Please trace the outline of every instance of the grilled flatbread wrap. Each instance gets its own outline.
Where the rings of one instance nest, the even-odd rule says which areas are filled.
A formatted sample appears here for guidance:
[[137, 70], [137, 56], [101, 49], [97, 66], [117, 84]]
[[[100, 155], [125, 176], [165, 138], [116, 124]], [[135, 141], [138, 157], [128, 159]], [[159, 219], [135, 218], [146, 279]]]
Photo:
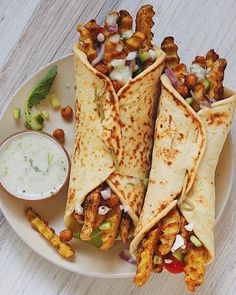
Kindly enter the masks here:
[[152, 141], [157, 91], [157, 85], [164, 66], [165, 53], [155, 46], [155, 50], [157, 57], [154, 63], [120, 89], [116, 94], [110, 79], [92, 67], [85, 54], [75, 44], [74, 48], [75, 68], [75, 113], [76, 119], [74, 133], [74, 141], [68, 197], [64, 221], [67, 227], [73, 230], [76, 225], [76, 221], [72, 214], [76, 206], [82, 204], [87, 194], [106, 181], [114, 192], [118, 195], [122, 204], [129, 207], [128, 213], [135, 225], [139, 216], [146, 187], [145, 181], [150, 169], [150, 159], [152, 148]]
[[[177, 199], [181, 196], [185, 196], [185, 201], [179, 209], [189, 223], [193, 225], [193, 231], [203, 244], [208, 251], [207, 263], [208, 263], [214, 258], [214, 240], [213, 233], [215, 217], [215, 187], [214, 183], [215, 171], [221, 151], [231, 126], [236, 102], [236, 96], [234, 95], [226, 99], [214, 103], [211, 108], [202, 110], [196, 114], [192, 109], [171, 84], [168, 78], [163, 74], [161, 78], [162, 88], [159, 109], [159, 114], [156, 122], [152, 163], [148, 188], [144, 204], [138, 224], [135, 231], [134, 238], [130, 246], [131, 255], [136, 258], [138, 245], [150, 229], [160, 220], [170, 212], [177, 204]], [[189, 204], [194, 205], [190, 212]]]

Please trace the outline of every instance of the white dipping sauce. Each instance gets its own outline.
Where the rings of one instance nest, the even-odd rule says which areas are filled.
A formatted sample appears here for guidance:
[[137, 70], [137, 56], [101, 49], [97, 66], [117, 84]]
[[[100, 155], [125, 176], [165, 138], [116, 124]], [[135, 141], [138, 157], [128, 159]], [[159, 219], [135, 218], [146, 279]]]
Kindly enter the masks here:
[[9, 193], [22, 199], [33, 200], [42, 199], [50, 196], [58, 192], [66, 181], [69, 167], [69, 161], [65, 152], [61, 146], [54, 140], [50, 137], [42, 133], [30, 132], [24, 132], [12, 137], [3, 143], [0, 150], [0, 181], [2, 185]]

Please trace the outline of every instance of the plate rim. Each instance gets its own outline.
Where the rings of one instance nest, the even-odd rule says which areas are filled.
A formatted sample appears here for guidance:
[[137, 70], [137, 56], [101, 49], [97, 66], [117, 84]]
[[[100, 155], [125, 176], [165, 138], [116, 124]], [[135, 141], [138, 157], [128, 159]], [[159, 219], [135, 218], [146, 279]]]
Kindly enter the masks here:
[[[0, 199], [0, 208], [4, 216], [11, 227], [18, 237], [34, 252], [47, 261], [58, 267], [78, 274], [96, 278], [116, 279], [126, 278], [130, 278], [134, 276], [135, 272], [128, 272], [120, 274], [108, 274], [96, 273], [89, 271], [78, 269], [74, 269], [70, 268], [70, 266], [63, 264], [63, 260], [59, 261], [55, 261], [49, 256], [45, 256], [37, 249], [31, 247], [26, 240], [17, 233], [7, 214], [2, 205], [1, 198]], [[41, 67], [35, 72], [28, 77], [16, 90], [8, 101], [3, 108], [0, 115], [0, 120], [1, 120], [8, 107], [15, 97], [18, 92], [32, 79], [42, 71], [50, 66], [62, 61], [73, 56], [73, 52], [54, 60], [47, 64]], [[215, 221], [216, 226], [222, 216], [228, 202], [232, 188], [233, 183], [234, 169], [234, 163], [235, 162], [231, 161], [231, 170], [229, 184], [226, 195], [227, 195], [219, 212], [218, 217]], [[234, 150], [234, 146], [231, 133], [230, 131], [228, 135], [231, 157]]]

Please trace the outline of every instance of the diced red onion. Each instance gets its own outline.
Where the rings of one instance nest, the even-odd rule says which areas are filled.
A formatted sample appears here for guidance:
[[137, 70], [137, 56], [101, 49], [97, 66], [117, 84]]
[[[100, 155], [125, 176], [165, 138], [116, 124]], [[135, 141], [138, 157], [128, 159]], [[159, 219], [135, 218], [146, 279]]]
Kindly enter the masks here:
[[166, 68], [165, 71], [165, 73], [171, 82], [172, 86], [175, 88], [176, 88], [180, 85], [179, 84], [178, 80], [173, 72], [170, 68]]
[[104, 200], [106, 200], [110, 198], [111, 196], [111, 191], [110, 187], [106, 187], [105, 189], [101, 191], [101, 195]]
[[117, 30], [116, 26], [112, 25], [111, 24], [108, 28], [108, 31], [111, 33], [115, 33]]
[[218, 100], [214, 100], [216, 99], [210, 97], [207, 95], [206, 94], [207, 99], [212, 103], [216, 102]]
[[97, 64], [101, 61], [103, 60], [104, 56], [104, 47], [105, 49], [104, 45], [102, 45], [100, 50], [96, 51], [99, 53], [97, 53], [97, 57], [92, 61], [92, 64], [93, 66]]
[[133, 73], [136, 67], [136, 63], [134, 58], [133, 60], [130, 61], [129, 65], [129, 69], [131, 73]]
[[119, 257], [125, 261], [133, 265], [137, 265], [137, 264], [133, 258], [131, 256], [128, 250], [124, 250], [120, 252]]

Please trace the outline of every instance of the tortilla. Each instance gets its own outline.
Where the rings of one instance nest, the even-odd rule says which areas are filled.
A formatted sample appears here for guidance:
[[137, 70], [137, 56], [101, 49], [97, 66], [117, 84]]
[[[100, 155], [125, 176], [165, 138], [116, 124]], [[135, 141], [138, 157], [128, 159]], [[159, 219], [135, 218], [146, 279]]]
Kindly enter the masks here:
[[146, 188], [144, 179], [148, 176], [150, 168], [150, 159], [152, 148], [152, 138], [154, 126], [157, 89], [157, 85], [164, 66], [165, 55], [159, 48], [155, 47], [157, 57], [154, 63], [120, 89], [116, 94], [110, 79], [92, 67], [88, 61], [85, 53], [78, 49], [76, 44], [74, 48], [75, 64], [75, 112], [76, 120], [74, 134], [74, 141], [69, 188], [66, 211], [64, 220], [67, 227], [73, 229], [76, 222], [72, 215], [76, 206], [82, 204], [87, 194], [105, 181], [119, 197], [122, 204], [129, 207], [128, 213], [136, 225], [139, 216]]
[[[193, 231], [203, 244], [208, 251], [207, 263], [213, 260], [214, 254], [214, 240], [213, 233], [215, 217], [215, 186], [214, 182], [215, 172], [219, 157], [231, 125], [234, 113], [236, 102], [236, 96], [234, 95], [228, 98], [215, 103], [208, 109], [203, 109], [196, 114], [191, 108], [174, 88], [168, 78], [163, 74], [161, 78], [162, 86], [162, 90], [160, 100], [159, 115], [156, 122], [152, 163], [148, 188], [144, 204], [138, 224], [135, 231], [134, 238], [130, 246], [130, 252], [134, 259], [136, 258], [138, 245], [150, 229], [162, 218], [167, 215], [170, 210], [175, 207], [179, 196], [186, 196], [183, 205], [179, 207], [181, 212], [189, 223], [193, 224]], [[191, 212], [187, 210], [189, 201], [195, 206]], [[193, 142], [195, 128], [198, 130], [197, 142]], [[185, 178], [185, 171], [189, 172]]]

